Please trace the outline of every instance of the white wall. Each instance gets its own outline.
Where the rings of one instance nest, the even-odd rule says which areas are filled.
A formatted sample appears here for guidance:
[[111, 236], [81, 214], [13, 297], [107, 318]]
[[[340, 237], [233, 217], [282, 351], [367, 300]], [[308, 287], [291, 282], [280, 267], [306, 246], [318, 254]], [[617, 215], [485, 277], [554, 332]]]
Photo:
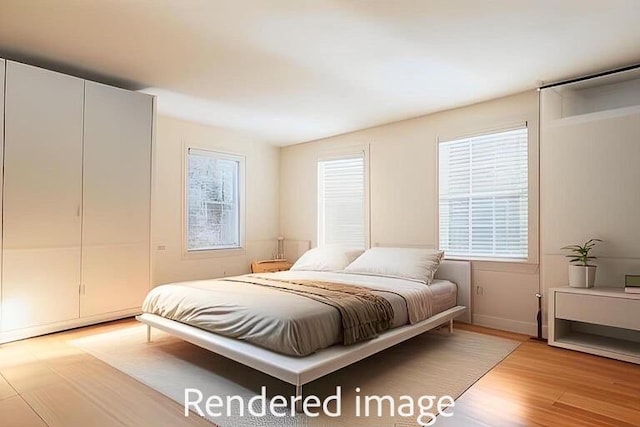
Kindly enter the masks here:
[[[275, 242], [278, 235], [279, 161], [279, 148], [228, 130], [196, 124], [164, 116], [157, 116], [154, 156], [152, 218], [152, 285], [180, 281], [243, 274], [249, 272], [251, 260], [270, 258], [275, 249]], [[188, 258], [183, 255], [182, 228], [183, 171], [185, 149], [187, 145], [246, 155], [246, 251], [232, 255], [200, 258]]]
[[349, 146], [360, 146], [370, 144], [370, 210], [371, 244], [395, 244], [436, 246], [438, 230], [437, 221], [437, 139], [449, 139], [513, 125], [527, 121], [529, 129], [530, 157], [530, 255], [528, 263], [473, 262], [473, 283], [483, 288], [483, 295], [474, 295], [474, 323], [534, 334], [537, 303], [535, 296], [539, 286], [538, 249], [538, 97], [535, 91], [520, 94], [470, 106], [303, 144], [282, 148], [280, 160], [280, 231], [287, 239], [311, 240], [314, 247], [316, 240], [316, 163], [319, 153]]

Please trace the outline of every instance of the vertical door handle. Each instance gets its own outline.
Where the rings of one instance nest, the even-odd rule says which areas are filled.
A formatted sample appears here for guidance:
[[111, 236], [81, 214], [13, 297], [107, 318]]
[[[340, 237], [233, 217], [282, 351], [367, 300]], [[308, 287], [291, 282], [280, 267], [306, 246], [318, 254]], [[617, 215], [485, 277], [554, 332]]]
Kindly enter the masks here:
[[77, 205], [76, 216], [80, 217], [81, 211], [81, 206], [79, 205]]

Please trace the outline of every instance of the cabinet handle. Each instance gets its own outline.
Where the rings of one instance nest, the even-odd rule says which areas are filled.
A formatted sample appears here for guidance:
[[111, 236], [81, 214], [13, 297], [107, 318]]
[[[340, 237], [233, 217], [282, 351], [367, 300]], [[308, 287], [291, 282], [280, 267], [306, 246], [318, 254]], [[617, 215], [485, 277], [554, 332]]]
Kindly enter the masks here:
[[77, 216], [79, 217], [81, 212], [81, 208], [79, 204], [77, 207], [76, 213], [76, 217]]

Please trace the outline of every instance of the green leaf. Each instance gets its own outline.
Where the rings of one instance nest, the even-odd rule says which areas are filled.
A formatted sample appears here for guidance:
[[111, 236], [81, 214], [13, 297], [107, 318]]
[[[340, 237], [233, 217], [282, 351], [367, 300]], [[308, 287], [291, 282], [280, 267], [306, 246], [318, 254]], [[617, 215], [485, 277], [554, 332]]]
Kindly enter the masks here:
[[595, 257], [590, 257], [589, 254], [590, 251], [597, 243], [603, 241], [600, 239], [594, 238], [587, 241], [583, 246], [577, 245], [571, 245], [565, 246], [560, 249], [567, 250], [573, 253], [565, 256], [570, 258], [572, 257], [580, 262], [586, 266], [588, 259], [595, 259]]
[[601, 239], [590, 239], [590, 240], [586, 242], [584, 246], [590, 248], [594, 246], [599, 242], [603, 242], [602, 241]]

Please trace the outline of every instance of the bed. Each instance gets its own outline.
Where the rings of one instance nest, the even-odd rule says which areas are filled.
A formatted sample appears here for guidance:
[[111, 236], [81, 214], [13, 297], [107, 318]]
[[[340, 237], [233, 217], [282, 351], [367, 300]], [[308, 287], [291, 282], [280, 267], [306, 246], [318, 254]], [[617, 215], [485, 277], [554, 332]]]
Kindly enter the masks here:
[[[292, 271], [249, 275], [210, 281], [198, 281], [167, 285], [152, 290], [145, 301], [144, 313], [136, 318], [147, 326], [147, 339], [151, 341], [151, 327], [156, 328], [296, 386], [296, 397], [302, 397], [302, 386], [321, 377], [427, 331], [445, 325], [453, 332], [453, 319], [470, 322], [470, 266], [468, 262], [444, 260], [427, 289], [431, 299], [425, 314], [405, 303], [426, 288], [401, 278], [348, 272]], [[303, 279], [355, 284], [371, 288], [373, 293], [384, 296], [394, 309], [389, 329], [372, 338], [350, 345], [341, 345], [340, 314], [332, 307], [304, 297], [270, 289], [250, 289], [255, 281], [294, 281]], [[207, 305], [208, 292], [213, 292], [216, 303]], [[310, 330], [313, 336], [307, 340], [299, 338], [308, 335]]]

